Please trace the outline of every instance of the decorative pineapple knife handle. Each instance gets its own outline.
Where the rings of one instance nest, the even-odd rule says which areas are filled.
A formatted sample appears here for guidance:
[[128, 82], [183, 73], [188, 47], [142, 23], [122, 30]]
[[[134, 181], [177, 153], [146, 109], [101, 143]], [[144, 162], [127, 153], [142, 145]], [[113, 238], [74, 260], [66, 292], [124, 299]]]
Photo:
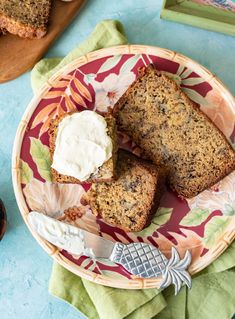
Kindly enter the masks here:
[[175, 295], [178, 293], [183, 283], [185, 283], [189, 289], [191, 287], [191, 278], [189, 274], [186, 270], [191, 262], [191, 255], [189, 251], [186, 252], [184, 258], [181, 260], [177, 251], [176, 248], [172, 247], [172, 257], [168, 260], [163, 253], [153, 246], [145, 243], [134, 243], [128, 244], [116, 243], [111, 254], [110, 258], [113, 262], [121, 264], [124, 268], [134, 275], [145, 278], [157, 277], [162, 276], [163, 278], [160, 288], [165, 288], [171, 284], [174, 284], [175, 288]]

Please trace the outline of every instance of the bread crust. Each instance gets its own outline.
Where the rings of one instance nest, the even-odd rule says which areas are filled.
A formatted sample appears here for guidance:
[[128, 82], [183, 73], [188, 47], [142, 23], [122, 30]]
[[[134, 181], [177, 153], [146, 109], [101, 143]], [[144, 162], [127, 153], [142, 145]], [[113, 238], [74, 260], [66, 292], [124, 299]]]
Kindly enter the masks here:
[[43, 37], [46, 33], [47, 32], [46, 27], [36, 28], [31, 27], [33, 26], [23, 24], [17, 21], [12, 18], [7, 16], [2, 13], [0, 13], [0, 28], [6, 29], [9, 33], [20, 36], [20, 37], [25, 38], [31, 38], [31, 39], [35, 38], [39, 39]]

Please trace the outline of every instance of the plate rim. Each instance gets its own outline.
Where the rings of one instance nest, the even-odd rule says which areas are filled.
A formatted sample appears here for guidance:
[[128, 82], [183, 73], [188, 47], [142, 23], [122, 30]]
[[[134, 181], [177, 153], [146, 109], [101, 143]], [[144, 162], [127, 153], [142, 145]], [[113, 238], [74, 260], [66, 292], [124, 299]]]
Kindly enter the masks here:
[[[67, 74], [73, 70], [87, 63], [110, 55], [127, 54], [151, 54], [168, 59], [177, 63], [181, 63], [195, 71], [209, 83], [223, 93], [223, 96], [227, 101], [233, 112], [235, 108], [235, 100], [232, 94], [229, 90], [218, 77], [196, 61], [181, 54], [171, 50], [155, 46], [141, 45], [136, 44], [132, 45], [123, 45], [100, 49], [89, 53], [76, 59], [63, 67], [59, 70], [46, 81], [29, 103], [19, 123], [16, 133], [13, 145], [12, 158], [12, 180], [14, 192], [19, 210], [24, 221], [33, 236], [44, 250], [56, 261], [65, 268], [77, 275], [83, 278], [99, 284], [115, 288], [136, 289], [159, 288], [162, 277], [152, 278], [146, 278], [120, 279], [109, 277], [105, 275], [101, 275], [77, 265], [65, 257], [58, 248], [42, 238], [32, 229], [27, 219], [29, 211], [23, 195], [20, 179], [20, 153], [24, 134], [30, 119], [38, 103], [41, 99], [43, 94], [47, 92], [52, 87], [54, 82], [65, 73]], [[235, 228], [229, 232], [225, 232], [216, 245], [199, 262], [195, 262], [189, 269], [191, 275], [195, 274], [208, 266], [219, 257], [232, 242], [235, 237]], [[232, 219], [227, 228], [228, 229], [234, 221]]]

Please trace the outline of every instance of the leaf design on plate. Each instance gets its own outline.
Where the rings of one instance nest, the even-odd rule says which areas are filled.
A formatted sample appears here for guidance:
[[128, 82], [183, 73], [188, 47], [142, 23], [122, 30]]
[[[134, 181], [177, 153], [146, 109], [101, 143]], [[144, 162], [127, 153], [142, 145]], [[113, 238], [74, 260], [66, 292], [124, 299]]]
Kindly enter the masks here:
[[179, 65], [178, 69], [176, 73], [176, 74], [180, 76], [181, 74], [185, 68], [183, 65]]
[[184, 79], [188, 77], [192, 72], [192, 70], [191, 69], [187, 69], [187, 67], [183, 73], [180, 74], [182, 75], [180, 75], [182, 79]]
[[96, 262], [94, 262], [86, 269], [92, 271], [96, 268]]
[[[40, 129], [39, 137], [40, 136], [47, 131], [51, 121], [56, 115], [61, 115], [65, 113], [66, 111], [70, 112], [77, 110], [76, 103], [87, 109], [87, 106], [82, 96], [86, 98], [88, 101], [92, 101], [91, 95], [88, 89], [75, 77], [71, 75], [63, 77], [62, 82], [58, 81], [53, 85], [58, 85], [57, 90], [47, 92], [43, 98], [48, 99], [60, 98], [59, 102], [54, 102], [49, 104], [42, 109], [37, 115], [34, 120], [32, 124], [32, 128], [36, 127], [40, 123], [44, 123]], [[72, 80], [76, 88], [79, 93], [78, 94], [71, 85]], [[60, 89], [60, 85], [64, 87], [66, 85], [66, 90]], [[63, 102], [67, 110], [65, 111], [62, 106]]]
[[80, 267], [86, 268], [84, 267], [88, 266], [91, 261], [91, 259], [89, 258], [85, 258], [87, 259], [84, 259], [80, 265]]
[[183, 217], [183, 218], [180, 223], [181, 226], [197, 226], [199, 225], [206, 220], [211, 213], [211, 211], [207, 209], [195, 208], [191, 210]]
[[143, 229], [144, 230], [138, 232], [134, 232], [134, 233], [136, 236], [147, 237], [153, 234], [159, 227], [159, 225], [154, 224], [156, 223], [151, 222], [151, 224], [147, 227]]
[[138, 54], [134, 56], [127, 60], [122, 66], [120, 70], [119, 74], [124, 74], [130, 72], [137, 63], [141, 56], [142, 55]]
[[90, 93], [88, 89], [75, 77], [73, 81], [78, 92], [85, 98], [89, 101], [92, 102], [92, 98]]
[[67, 111], [72, 112], [77, 110], [76, 106], [72, 101], [68, 95], [67, 94], [64, 96], [64, 100], [66, 107]]
[[51, 160], [50, 156], [49, 149], [48, 147], [42, 144], [40, 140], [32, 137], [30, 139], [31, 144], [30, 145], [30, 153], [34, 162], [35, 162], [38, 171], [41, 177], [47, 181], [51, 181]]
[[121, 274], [114, 271], [108, 270], [101, 270], [103, 276], [104, 275], [110, 277], [119, 279], [128, 280], [128, 278]]
[[33, 172], [32, 170], [26, 162], [22, 160], [20, 160], [21, 177], [21, 183], [26, 184], [30, 183], [33, 177]]
[[189, 88], [186, 88], [182, 87], [182, 90], [186, 93], [189, 98], [200, 105], [204, 105], [204, 106], [208, 105], [208, 103], [206, 99], [197, 92], [196, 91]]
[[73, 73], [71, 74], [63, 75], [63, 80], [66, 80], [71, 81], [73, 78]]
[[70, 87], [71, 95], [74, 101], [79, 105], [84, 106], [82, 107], [87, 108], [87, 106], [85, 102], [81, 96], [76, 92], [75, 91], [72, 87]]
[[39, 123], [44, 122], [52, 112], [54, 112], [58, 106], [58, 103], [52, 103], [46, 106], [38, 113], [34, 119], [32, 124], [32, 128], [36, 127]]
[[180, 76], [179, 75], [164, 71], [164, 75], [165, 74], [174, 81], [175, 81], [178, 86], [180, 86], [181, 82], [182, 81]]
[[57, 88], [66, 88], [69, 82], [68, 80], [60, 80], [62, 81], [58, 81], [54, 83], [53, 82], [53, 86]]
[[73, 75], [71, 74], [69, 74], [65, 76], [64, 75], [62, 79], [57, 80], [53, 81], [53, 87], [58, 88], [60, 88], [67, 87], [69, 83], [73, 78]]
[[40, 129], [39, 136], [40, 138], [48, 129], [52, 119], [55, 118], [56, 115], [61, 115], [65, 113], [64, 109], [61, 106], [62, 101], [64, 98], [65, 94], [64, 92], [60, 93], [62, 94], [58, 103], [52, 103], [43, 108], [36, 116], [32, 124], [32, 128], [36, 127], [39, 123], [43, 123], [43, 124]]
[[158, 225], [162, 225], [169, 221], [170, 218], [173, 210], [173, 208], [160, 207], [157, 211], [156, 215], [153, 219], [153, 222], [157, 224]]
[[203, 83], [204, 82], [206, 81], [203, 78], [199, 77], [193, 77], [191, 78], [183, 79], [182, 82], [182, 84], [189, 86], [192, 86]]
[[97, 73], [102, 73], [107, 71], [113, 68], [118, 64], [122, 57], [123, 56], [119, 54], [107, 59], [102, 65], [98, 71]]
[[[88, 257], [87, 259], [86, 257], [85, 261], [84, 259], [80, 266], [81, 267], [82, 267], [86, 269], [92, 271], [96, 268], [96, 260], [94, 260]], [[90, 265], [88, 268], [87, 266], [90, 264]]]
[[88, 84], [93, 81], [95, 79], [96, 75], [97, 74], [91, 73], [89, 74], [85, 74], [84, 77], [84, 83], [85, 81], [86, 85], [90, 85]]
[[43, 99], [51, 99], [60, 98], [62, 93], [63, 93], [64, 90], [60, 89], [56, 89], [58, 90], [53, 90], [53, 91], [51, 90], [46, 93], [43, 97]]
[[[32, 124], [32, 128], [36, 127], [40, 123], [44, 123], [40, 129], [39, 137], [48, 130], [51, 120], [57, 115], [61, 115], [67, 112], [61, 107], [63, 102], [68, 112], [72, 112], [77, 110], [76, 104], [83, 106], [84, 108], [88, 108], [83, 98], [75, 90], [70, 84], [72, 79], [74, 79], [74, 83], [77, 85], [76, 87], [87, 100], [92, 101], [92, 98], [88, 90], [78, 79], [70, 77], [70, 81], [65, 83], [67, 83], [67, 87], [65, 91], [55, 91], [56, 97], [60, 97], [60, 100], [56, 103], [54, 102], [44, 107], [37, 115], [34, 120]], [[54, 92], [52, 97], [55, 97]], [[48, 94], [45, 95], [48, 97]]]
[[235, 214], [235, 200], [233, 203], [229, 204], [225, 204], [225, 209], [222, 211], [223, 215], [228, 216], [234, 216]]
[[116, 265], [116, 264], [108, 259], [102, 258], [97, 258], [97, 261], [102, 264], [106, 266], [113, 267], [117, 266]]
[[231, 218], [227, 216], [215, 216], [206, 224], [205, 229], [204, 236], [202, 240], [203, 243], [205, 247], [209, 249], [213, 247], [216, 242], [218, 242], [221, 237], [229, 224], [231, 220]]
[[135, 232], [134, 234], [137, 236], [146, 237], [151, 235], [161, 226], [168, 222], [171, 216], [173, 209], [174, 208], [170, 208], [160, 207], [157, 211], [154, 218], [152, 220], [151, 224], [140, 232]]
[[[58, 109], [56, 109], [51, 113], [43, 124], [40, 129], [39, 136], [40, 137], [47, 131], [53, 118], [58, 114], [59, 115], [65, 113], [63, 109], [62, 109], [59, 104]], [[61, 112], [59, 111], [60, 109], [61, 111]]]

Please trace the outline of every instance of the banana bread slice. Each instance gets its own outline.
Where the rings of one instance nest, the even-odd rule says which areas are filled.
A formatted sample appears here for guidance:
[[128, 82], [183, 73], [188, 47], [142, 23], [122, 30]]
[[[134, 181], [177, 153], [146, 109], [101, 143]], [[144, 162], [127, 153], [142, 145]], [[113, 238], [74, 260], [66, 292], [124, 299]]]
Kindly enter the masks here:
[[139, 158], [128, 152], [120, 149], [118, 153], [117, 170], [118, 179], [110, 183], [93, 183], [88, 192], [83, 198], [84, 202], [90, 205], [93, 214], [98, 215], [104, 219], [107, 223], [120, 228], [128, 232], [141, 230], [148, 225], [151, 220], [151, 216], [156, 213], [163, 190], [164, 179], [162, 170], [158, 170], [156, 166], [144, 160]]
[[39, 0], [41, 1], [33, 0], [0, 0], [0, 28], [6, 29], [10, 33], [26, 38], [41, 38], [46, 34], [51, 5], [51, 0]]
[[[107, 133], [112, 140], [113, 146], [112, 153], [112, 157], [109, 159], [99, 168], [97, 173], [92, 174], [86, 182], [95, 182], [112, 181], [115, 177], [115, 170], [118, 144], [117, 143], [117, 138], [116, 123], [115, 119], [111, 116], [105, 117], [107, 125]], [[58, 126], [64, 117], [69, 116], [75, 112], [70, 112], [57, 117], [51, 121], [49, 128], [49, 141], [50, 155], [53, 162], [53, 155], [55, 150], [57, 133], [58, 131]], [[62, 183], [74, 183], [76, 184], [83, 183], [74, 177], [61, 174], [53, 168], [51, 168], [53, 182]]]
[[119, 100], [114, 107], [114, 116], [116, 117], [119, 128], [131, 136], [136, 143], [145, 151], [148, 156], [154, 163], [165, 165], [169, 168], [169, 182], [172, 189], [182, 196], [188, 198], [195, 196], [202, 191], [213, 185], [228, 174], [235, 169], [235, 152], [225, 137], [206, 115], [199, 109], [198, 105], [191, 101], [183, 91], [178, 87], [174, 81], [151, 66], [140, 70], [140, 76], [130, 87]]
[[0, 28], [0, 35], [5, 35], [7, 32], [7, 30], [3, 28]]

